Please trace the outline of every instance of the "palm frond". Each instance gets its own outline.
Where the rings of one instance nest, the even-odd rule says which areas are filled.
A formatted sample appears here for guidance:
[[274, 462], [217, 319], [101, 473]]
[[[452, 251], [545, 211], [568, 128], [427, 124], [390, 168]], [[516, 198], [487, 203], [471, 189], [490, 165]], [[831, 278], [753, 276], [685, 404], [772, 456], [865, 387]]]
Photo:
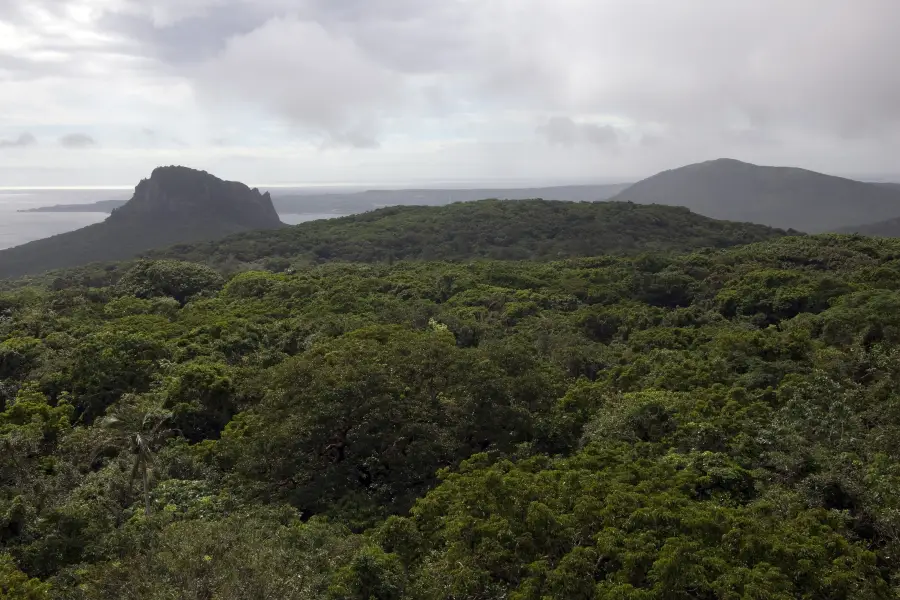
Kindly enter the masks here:
[[133, 487], [134, 482], [137, 478], [141, 471], [140, 466], [141, 468], [140, 460], [136, 459], [133, 464], [131, 474], [129, 480], [129, 488]]
[[159, 432], [162, 425], [168, 421], [173, 418], [173, 413], [167, 410], [166, 412], [158, 416], [160, 417], [158, 421], [151, 431], [150, 434], [151, 436], [155, 435]]
[[114, 415], [107, 415], [98, 420], [97, 425], [103, 428], [112, 428], [121, 426], [124, 423], [123, 420]]

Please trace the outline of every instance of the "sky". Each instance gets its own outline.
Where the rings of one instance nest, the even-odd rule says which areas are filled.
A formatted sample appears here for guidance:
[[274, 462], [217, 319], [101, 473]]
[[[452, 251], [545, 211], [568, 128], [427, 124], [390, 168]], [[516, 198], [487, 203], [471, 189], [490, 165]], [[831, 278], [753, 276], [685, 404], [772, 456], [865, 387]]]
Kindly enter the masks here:
[[900, 0], [375, 0], [0, 0], [0, 186], [66, 186], [133, 185], [158, 165], [181, 164], [257, 185], [337, 183], [402, 185], [420, 182], [559, 182], [631, 180], [693, 162], [727, 156], [756, 163], [795, 166], [849, 176], [900, 176], [900, 35]]

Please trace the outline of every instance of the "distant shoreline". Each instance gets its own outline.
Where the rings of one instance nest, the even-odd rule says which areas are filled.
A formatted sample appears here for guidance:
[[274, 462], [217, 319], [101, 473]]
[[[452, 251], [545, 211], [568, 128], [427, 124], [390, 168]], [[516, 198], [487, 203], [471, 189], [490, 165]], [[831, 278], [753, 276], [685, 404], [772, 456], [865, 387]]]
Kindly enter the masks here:
[[54, 213], [77, 212], [94, 212], [111, 213], [113, 209], [123, 206], [128, 201], [122, 200], [103, 200], [91, 203], [71, 204], [61, 204], [49, 206], [44, 206], [26, 209], [20, 209], [15, 212], [22, 213], [43, 213], [50, 212]]
[[[605, 185], [575, 185], [521, 188], [469, 188], [374, 190], [347, 192], [327, 192], [279, 193], [272, 189], [272, 202], [278, 214], [327, 214], [344, 215], [364, 212], [387, 206], [406, 205], [428, 205], [433, 206], [492, 198], [518, 200], [541, 198], [551, 200], [576, 201], [601, 201], [610, 199], [626, 189], [631, 184], [609, 184]], [[109, 213], [126, 204], [127, 200], [102, 200], [97, 202], [74, 204], [61, 204], [22, 209], [16, 212], [35, 213], [98, 212]]]

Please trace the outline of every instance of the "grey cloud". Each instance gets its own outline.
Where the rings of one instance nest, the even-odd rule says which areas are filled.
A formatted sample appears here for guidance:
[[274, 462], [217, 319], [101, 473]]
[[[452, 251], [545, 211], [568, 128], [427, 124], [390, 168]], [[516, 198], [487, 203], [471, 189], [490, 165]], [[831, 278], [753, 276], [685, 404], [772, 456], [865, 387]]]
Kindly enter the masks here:
[[[703, 128], [728, 132], [733, 114], [760, 123], [753, 128], [761, 138], [792, 129], [835, 134], [877, 128], [882, 121], [900, 122], [900, 78], [889, 59], [900, 53], [900, 43], [888, 23], [900, 22], [900, 4], [883, 0], [863, 0], [859, 3], [801, 0], [787, 6], [773, 0], [722, 3], [711, 0], [695, 0], [688, 6], [654, 5], [652, 12], [626, 2], [599, 3], [574, 0], [534, 3], [528, 11], [513, 10], [505, 3], [487, 1], [476, 8], [464, 2], [425, 3], [401, 0], [331, 2], [308, 0], [298, 3], [296, 22], [316, 23], [326, 35], [352, 44], [362, 59], [355, 70], [336, 63], [351, 79], [364, 75], [392, 73], [399, 88], [402, 78], [419, 74], [449, 82], [457, 102], [441, 109], [452, 111], [465, 104], [500, 105], [507, 109], [619, 115], [637, 124], [663, 123], [676, 128]], [[248, 93], [263, 103], [279, 104], [292, 120], [307, 112], [306, 101], [284, 103], [283, 90], [251, 85]], [[245, 53], [256, 45], [263, 55], [275, 48], [256, 33], [278, 36], [269, 22], [252, 32], [233, 37], [224, 54], [239, 40]], [[264, 62], [272, 72], [305, 74], [289, 57], [270, 54]], [[224, 23], [222, 12], [248, 10], [243, 2], [226, 2], [207, 13], [214, 30]], [[612, 140], [610, 130], [583, 130], [582, 139], [597, 144]], [[348, 88], [346, 96], [332, 95], [328, 103], [364, 107]], [[245, 72], [253, 67], [248, 63], [232, 71], [234, 77], [252, 84], [260, 76]], [[383, 100], [379, 89], [367, 97], [375, 108]], [[283, 3], [269, 1], [272, 14], [283, 14]], [[315, 50], [298, 43], [296, 52]], [[770, 18], [774, 10], [780, 15], [774, 23]]]
[[651, 148], [665, 143], [665, 138], [658, 134], [648, 133], [640, 136], [639, 141], [639, 145], [646, 148]]
[[616, 145], [619, 141], [619, 135], [616, 129], [609, 125], [600, 125], [592, 123], [577, 123], [569, 117], [553, 117], [537, 128], [537, 132], [550, 143], [568, 146], [585, 143], [600, 146]]
[[[72, 7], [69, 0], [0, 0], [0, 5], [7, 4], [12, 5], [4, 15], [0, 10], [0, 23], [12, 26], [27, 34], [24, 38], [28, 41], [23, 47], [0, 54], [0, 85], [8, 83], [38, 86], [49, 81], [58, 81], [62, 86], [79, 79], [85, 80], [97, 77], [98, 70], [105, 69], [108, 73], [126, 71], [137, 73], [143, 69], [146, 74], [148, 61], [135, 41], [115, 31], [84, 29], [78, 32], [78, 27], [67, 22], [70, 17], [68, 10]], [[69, 99], [71, 87], [67, 86], [61, 95]], [[71, 30], [72, 35], [60, 33]], [[20, 10], [27, 6], [32, 10]]]
[[71, 133], [63, 136], [59, 139], [59, 143], [65, 148], [72, 149], [81, 149], [95, 146], [97, 143], [95, 139], [89, 135], [82, 133]]
[[[203, 0], [201, 9], [185, 12], [180, 9], [184, 2], [159, 1], [152, 3], [157, 11], [135, 10], [106, 13], [101, 21], [103, 28], [117, 33], [137, 42], [143, 50], [176, 72], [206, 60], [226, 50], [231, 40], [246, 36], [275, 20], [295, 20], [317, 25], [332, 35], [351, 40], [374, 62], [384, 68], [403, 73], [424, 73], [457, 70], [460, 66], [473, 63], [480, 58], [472, 50], [473, 22], [470, 9], [460, 2], [422, 2], [418, 0], [344, 0], [337, 2], [322, 0]], [[161, 11], [172, 17], [161, 22], [153, 16]]]
[[242, 2], [211, 9], [208, 13], [179, 20], [164, 26], [157, 26], [149, 16], [137, 14], [106, 13], [100, 22], [104, 29], [119, 32], [138, 42], [143, 50], [150, 56], [161, 61], [163, 66], [175, 71], [187, 65], [208, 59], [224, 49], [229, 39], [235, 36], [244, 35], [263, 25], [273, 15], [263, 14]]
[[404, 80], [397, 74], [373, 61], [349, 38], [331, 33], [320, 24], [291, 18], [272, 20], [249, 34], [232, 38], [221, 54], [197, 66], [191, 73], [201, 98], [208, 103], [234, 102], [259, 104], [282, 116], [299, 129], [315, 136], [324, 136], [326, 145], [345, 145], [368, 148], [374, 146], [376, 125], [381, 112], [403, 101]]
[[589, 143], [597, 145], [604, 145], [615, 144], [619, 138], [616, 129], [608, 125], [602, 126], [594, 124], [582, 124], [580, 127], [583, 138]]
[[[900, 42], [892, 24], [900, 21], [900, 4], [881, 0], [866, 0], [856, 3], [800, 0], [791, 3], [745, 2], [718, 3], [698, 1], [691, 5], [705, 14], [698, 20], [695, 12], [673, 4], [655, 5], [652, 15], [640, 10], [607, 11], [599, 3], [584, 14], [584, 29], [575, 26], [571, 33], [574, 39], [585, 39], [589, 24], [602, 17], [615, 16], [616, 27], [605, 36], [608, 41], [591, 46], [599, 50], [608, 46], [627, 48], [625, 54], [585, 54], [568, 57], [572, 67], [560, 69], [554, 85], [543, 84], [550, 92], [549, 101], [572, 110], [624, 115], [638, 121], [727, 130], [735, 117], [752, 121], [755, 129], [766, 135], [802, 130], [815, 135], [835, 135], [846, 129], [880, 128], [900, 120], [900, 74], [888, 64], [900, 51]], [[537, 72], [567, 57], [548, 51], [534, 53]], [[779, 19], [771, 19], [774, 10]]]
[[19, 148], [31, 146], [37, 144], [37, 140], [33, 134], [26, 132], [13, 139], [6, 139], [0, 140], [0, 148]]

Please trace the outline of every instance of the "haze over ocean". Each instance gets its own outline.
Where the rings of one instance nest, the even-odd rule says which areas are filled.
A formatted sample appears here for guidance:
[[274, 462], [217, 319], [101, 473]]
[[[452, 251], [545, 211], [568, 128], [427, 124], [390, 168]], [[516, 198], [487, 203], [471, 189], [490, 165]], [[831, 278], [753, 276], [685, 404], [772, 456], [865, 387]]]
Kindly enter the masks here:
[[106, 218], [106, 213], [22, 213], [16, 211], [57, 204], [90, 203], [98, 200], [123, 198], [129, 195], [128, 190], [0, 190], [0, 250], [90, 225]]

